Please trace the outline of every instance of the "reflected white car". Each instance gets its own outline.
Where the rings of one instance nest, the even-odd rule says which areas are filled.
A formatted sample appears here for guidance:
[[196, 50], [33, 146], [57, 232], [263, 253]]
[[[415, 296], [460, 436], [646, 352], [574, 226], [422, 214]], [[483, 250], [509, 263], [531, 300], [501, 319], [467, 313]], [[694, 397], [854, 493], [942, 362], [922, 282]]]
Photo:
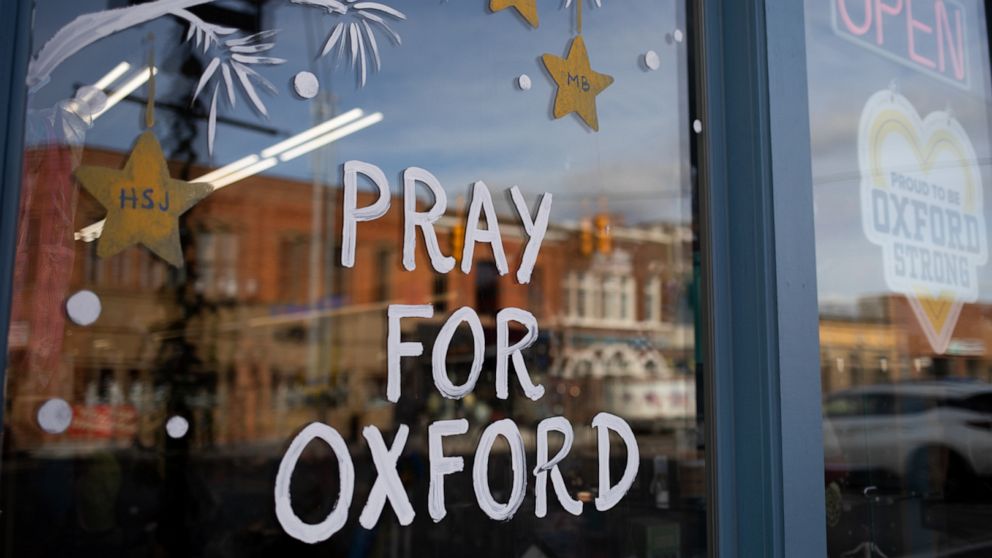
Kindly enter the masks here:
[[925, 492], [936, 489], [947, 492], [966, 487], [977, 477], [992, 476], [992, 385], [979, 382], [957, 381], [927, 381], [865, 386], [833, 393], [826, 398], [824, 405], [824, 428], [825, 454], [828, 476], [844, 473], [875, 473], [890, 474], [906, 483], [910, 489]]

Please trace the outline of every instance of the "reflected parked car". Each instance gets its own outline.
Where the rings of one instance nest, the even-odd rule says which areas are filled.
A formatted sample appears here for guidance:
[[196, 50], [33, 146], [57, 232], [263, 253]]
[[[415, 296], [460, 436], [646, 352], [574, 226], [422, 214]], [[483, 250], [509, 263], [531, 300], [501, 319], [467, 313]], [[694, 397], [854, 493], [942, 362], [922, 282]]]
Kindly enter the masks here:
[[930, 496], [937, 494], [946, 497], [975, 496], [976, 481], [984, 477], [992, 477], [992, 385], [981, 382], [959, 381], [928, 381], [864, 386], [833, 393], [827, 397], [824, 406], [824, 435], [828, 477], [845, 476], [851, 483], [884, 488], [898, 485], [910, 492]]

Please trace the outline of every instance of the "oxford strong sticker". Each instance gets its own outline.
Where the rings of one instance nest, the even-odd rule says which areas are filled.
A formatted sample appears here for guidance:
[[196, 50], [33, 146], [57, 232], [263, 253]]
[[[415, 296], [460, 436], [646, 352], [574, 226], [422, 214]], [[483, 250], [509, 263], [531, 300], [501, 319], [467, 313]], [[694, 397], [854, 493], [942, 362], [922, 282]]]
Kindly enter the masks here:
[[940, 355], [946, 351], [963, 304], [976, 301], [978, 296], [977, 268], [987, 262], [987, 245], [981, 177], [972, 143], [958, 121], [945, 111], [933, 112], [921, 119], [915, 108], [905, 97], [890, 91], [882, 91], [871, 96], [862, 112], [859, 131], [859, 165], [862, 179], [861, 184], [862, 225], [867, 238], [882, 249], [885, 278], [888, 288], [906, 296], [933, 350]]

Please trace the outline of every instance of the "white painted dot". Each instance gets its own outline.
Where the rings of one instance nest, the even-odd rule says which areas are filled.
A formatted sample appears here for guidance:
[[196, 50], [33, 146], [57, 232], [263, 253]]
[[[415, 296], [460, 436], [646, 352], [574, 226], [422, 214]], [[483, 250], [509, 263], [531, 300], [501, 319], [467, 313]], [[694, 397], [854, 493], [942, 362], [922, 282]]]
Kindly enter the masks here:
[[305, 99], [311, 99], [316, 96], [319, 90], [319, 82], [316, 76], [312, 73], [308, 71], [301, 71], [294, 76], [293, 83], [294, 89], [299, 96]]
[[683, 30], [677, 29], [673, 31], [673, 37], [675, 41], [675, 42], [679, 43], [683, 42], [684, 38], [684, 35], [682, 31]]
[[166, 422], [166, 430], [169, 436], [174, 439], [179, 439], [183, 437], [188, 433], [189, 427], [189, 423], [184, 417], [178, 416], [173, 416]]
[[657, 52], [653, 50], [648, 50], [644, 55], [644, 64], [649, 70], [654, 71], [660, 68], [661, 62], [660, 58]]
[[700, 134], [703, 130], [703, 126], [702, 122], [698, 119], [695, 119], [692, 126], [695, 133]]
[[68, 402], [59, 398], [54, 398], [46, 401], [37, 411], [37, 421], [42, 430], [50, 434], [59, 434], [65, 432], [70, 425], [73, 417], [72, 409]]
[[82, 290], [72, 295], [66, 302], [66, 310], [67, 314], [72, 321], [78, 325], [83, 326], [88, 326], [94, 323], [100, 316], [102, 309], [101, 303], [99, 297], [91, 291], [87, 290]]
[[521, 74], [517, 79], [517, 84], [520, 89], [524, 91], [527, 91], [531, 89], [532, 83], [530, 77], [526, 74]]

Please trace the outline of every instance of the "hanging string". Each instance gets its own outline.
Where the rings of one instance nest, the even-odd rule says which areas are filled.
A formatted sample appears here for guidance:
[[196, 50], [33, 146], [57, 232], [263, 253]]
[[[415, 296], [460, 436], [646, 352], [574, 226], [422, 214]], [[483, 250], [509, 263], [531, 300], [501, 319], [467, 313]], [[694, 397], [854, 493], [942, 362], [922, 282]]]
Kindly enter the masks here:
[[576, 0], [577, 20], [577, 34], [582, 35], [582, 6], [583, 0]]
[[148, 96], [145, 114], [145, 126], [149, 129], [153, 128], [155, 123], [154, 114], [155, 92], [156, 87], [155, 76], [154, 39], [154, 34], [149, 32], [148, 40], [150, 48], [148, 70], [149, 74], [148, 89]]

